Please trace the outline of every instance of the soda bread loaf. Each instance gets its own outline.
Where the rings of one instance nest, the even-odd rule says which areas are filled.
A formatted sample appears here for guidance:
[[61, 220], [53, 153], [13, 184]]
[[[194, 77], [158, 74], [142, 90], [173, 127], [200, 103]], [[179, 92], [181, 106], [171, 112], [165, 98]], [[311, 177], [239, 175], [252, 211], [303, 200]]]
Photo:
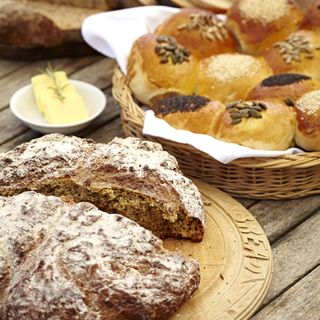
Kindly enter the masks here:
[[12, 59], [33, 59], [66, 56], [78, 56], [94, 52], [95, 51], [84, 43], [80, 32], [82, 23], [85, 18], [90, 15], [115, 8], [118, 4], [118, 0], [102, 0], [98, 1], [94, 0], [85, 1], [69, 0], [2, 0], [0, 3], [0, 57]]
[[116, 138], [107, 144], [102, 144], [89, 140], [57, 134], [50, 134], [21, 145], [6, 153], [0, 154], [0, 196], [10, 196], [28, 190], [34, 190], [47, 195], [65, 196], [70, 197], [76, 202], [88, 201], [94, 204], [101, 210], [112, 213], [119, 213], [137, 222], [157, 235], [163, 238], [168, 237], [188, 238], [198, 241], [202, 239], [204, 228], [204, 210], [199, 191], [192, 181], [183, 176], [174, 157], [165, 152], [159, 144], [145, 141], [135, 138]]
[[87, 320], [168, 319], [197, 288], [200, 280], [199, 267], [195, 261], [186, 259], [178, 253], [170, 252], [163, 248], [162, 241], [136, 223], [120, 215], [111, 215], [98, 210], [94, 205], [88, 203], [68, 204], [53, 196], [46, 196], [33, 192], [25, 192], [12, 197], [0, 197], [0, 319], [5, 320], [13, 319], [26, 320], [44, 319], [61, 320]]

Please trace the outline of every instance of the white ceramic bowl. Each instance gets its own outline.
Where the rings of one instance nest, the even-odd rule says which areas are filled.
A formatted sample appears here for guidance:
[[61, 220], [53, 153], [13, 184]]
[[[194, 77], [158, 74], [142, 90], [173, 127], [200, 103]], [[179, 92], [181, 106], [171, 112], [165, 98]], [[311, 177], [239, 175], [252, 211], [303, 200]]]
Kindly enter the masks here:
[[90, 84], [80, 81], [74, 80], [70, 80], [70, 84], [74, 85], [79, 94], [83, 97], [88, 110], [89, 116], [87, 120], [67, 125], [55, 125], [49, 124], [38, 110], [35, 101], [31, 84], [23, 87], [14, 93], [10, 101], [10, 108], [13, 114], [27, 126], [37, 131], [44, 133], [61, 133], [68, 134], [76, 132], [84, 128], [92, 122], [92, 121], [99, 116], [106, 106], [106, 96], [100, 89]]

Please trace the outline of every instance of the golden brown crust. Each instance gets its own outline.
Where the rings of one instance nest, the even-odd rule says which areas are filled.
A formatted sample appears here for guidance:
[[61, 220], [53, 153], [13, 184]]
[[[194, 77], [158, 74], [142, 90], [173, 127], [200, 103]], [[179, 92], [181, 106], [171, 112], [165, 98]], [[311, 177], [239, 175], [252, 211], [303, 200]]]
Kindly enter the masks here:
[[266, 79], [261, 82], [254, 88], [250, 91], [246, 99], [251, 100], [255, 100], [273, 98], [277, 98], [283, 101], [288, 104], [292, 104], [304, 94], [308, 92], [320, 89], [320, 83], [314, 80], [307, 76], [299, 74], [290, 73], [286, 74], [282, 74], [274, 75]]
[[161, 56], [155, 52], [156, 46], [160, 44], [157, 40], [159, 36], [152, 34], [146, 34], [136, 40], [132, 48], [128, 59], [127, 82], [129, 86], [139, 100], [145, 104], [150, 105], [162, 97], [171, 93], [178, 94], [193, 94], [196, 81], [196, 70], [198, 62], [192, 54], [187, 57], [187, 61], [180, 63], [175, 63], [169, 58], [166, 63], [161, 63]]
[[320, 29], [320, 0], [315, 0], [312, 5], [310, 5], [308, 9], [305, 14], [305, 15], [301, 24], [301, 28], [305, 29], [318, 30]]
[[216, 134], [217, 124], [222, 111], [224, 110], [224, 106], [219, 101], [211, 101], [206, 98], [198, 96], [178, 96], [160, 100], [153, 109], [157, 117], [162, 119], [169, 123], [173, 127], [177, 129], [189, 130], [194, 133], [202, 134], [206, 134], [214, 136]]
[[259, 1], [253, 0], [236, 0], [228, 12], [227, 19], [227, 25], [239, 42], [243, 52], [253, 54], [258, 54], [262, 53], [264, 49], [268, 47], [275, 42], [283, 39], [293, 32], [298, 29], [300, 23], [303, 17], [303, 13], [299, 7], [291, 0], [263, 0]]
[[235, 119], [232, 118], [230, 110], [226, 109], [221, 116], [218, 127], [216, 138], [228, 142], [230, 142], [255, 149], [268, 150], [285, 150], [292, 146], [294, 142], [295, 128], [295, 115], [293, 109], [287, 106], [279, 100], [261, 100], [255, 102], [264, 104], [267, 108], [260, 112], [262, 118], [248, 117], [243, 116], [240, 122], [233, 124]]
[[305, 94], [297, 101], [295, 109], [296, 111], [297, 126], [296, 127], [296, 137], [295, 135], [296, 144], [301, 148], [308, 151], [320, 151], [320, 90], [316, 90]]
[[320, 37], [315, 31], [305, 30], [300, 30], [293, 33], [287, 38], [274, 44], [273, 46], [265, 50], [264, 55], [265, 58], [272, 68], [275, 74], [284, 73], [298, 73], [306, 75], [316, 80], [320, 81], [320, 75], [318, 71], [320, 64]]
[[230, 31], [225, 27], [225, 23], [218, 18], [214, 13], [196, 8], [186, 8], [171, 16], [159, 25], [155, 32], [157, 34], [165, 34], [175, 37], [179, 43], [189, 49], [193, 55], [199, 58], [204, 58], [216, 54], [228, 52], [236, 52], [236, 42]]
[[222, 54], [213, 56], [202, 60], [199, 64], [198, 80], [195, 92], [196, 94], [207, 97], [213, 100], [217, 100], [223, 103], [231, 101], [245, 98], [250, 90], [258, 83], [273, 73], [270, 67], [262, 57], [256, 57], [235, 53], [230, 54]]

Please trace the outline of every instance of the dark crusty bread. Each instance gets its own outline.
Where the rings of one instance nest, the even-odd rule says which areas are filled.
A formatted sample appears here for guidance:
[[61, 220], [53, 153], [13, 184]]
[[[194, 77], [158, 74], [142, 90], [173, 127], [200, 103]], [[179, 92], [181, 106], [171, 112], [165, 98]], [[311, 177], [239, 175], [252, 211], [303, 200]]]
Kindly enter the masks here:
[[84, 19], [90, 15], [115, 8], [118, 4], [118, 0], [15, 0], [1, 0], [0, 5], [0, 57], [11, 59], [28, 59], [33, 60], [41, 58], [47, 58], [69, 56], [77, 56], [91, 54], [94, 52], [83, 40], [81, 34], [81, 26]]
[[57, 5], [41, 2], [9, 0], [5, 0], [0, 2], [0, 42], [3, 44], [22, 48], [49, 47], [54, 47], [67, 42], [71, 42], [82, 41], [80, 32], [82, 21], [89, 15], [100, 11], [96, 9], [81, 8], [62, 5]]
[[102, 210], [112, 213], [120, 213], [132, 219], [161, 237], [180, 237], [201, 240], [204, 232], [204, 215], [203, 204], [198, 190], [191, 180], [184, 177], [180, 171], [176, 159], [163, 150], [160, 144], [145, 141], [135, 138], [116, 138], [107, 144], [101, 144], [88, 140], [56, 134], [51, 134], [21, 145], [6, 153], [0, 154], [0, 195], [9, 196], [28, 190], [33, 190], [49, 195], [68, 196], [77, 202], [87, 201], [93, 203]]
[[27, 0], [28, 2], [32, 1], [33, 2], [38, 2], [49, 3], [57, 5], [67, 5], [71, 6], [84, 8], [95, 9], [110, 10], [118, 7], [119, 5], [119, 0]]
[[43, 195], [33, 192], [26, 192], [12, 197], [0, 197], [0, 320], [34, 320], [38, 319], [67, 320], [83, 320], [168, 319], [197, 288], [200, 280], [199, 267], [195, 261], [185, 259], [182, 255], [165, 250], [160, 239], [134, 222], [120, 215], [111, 215], [100, 211], [90, 203], [68, 204], [56, 197]]

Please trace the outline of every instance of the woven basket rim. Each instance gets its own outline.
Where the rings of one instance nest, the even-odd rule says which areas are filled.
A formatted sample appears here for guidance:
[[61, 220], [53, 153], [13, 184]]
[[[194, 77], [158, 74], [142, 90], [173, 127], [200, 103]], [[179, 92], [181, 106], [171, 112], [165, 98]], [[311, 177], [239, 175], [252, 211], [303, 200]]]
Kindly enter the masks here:
[[[302, 169], [320, 165], [320, 152], [304, 152], [304, 153], [285, 155], [277, 157], [252, 157], [236, 159], [227, 164], [234, 165], [246, 168], [266, 168], [270, 169], [289, 168], [298, 168]], [[132, 93], [127, 85], [125, 76], [117, 64], [114, 69], [113, 80], [113, 87], [112, 91], [114, 96], [119, 103], [121, 110], [121, 116], [123, 121], [128, 121], [140, 127], [142, 133], [144, 118], [144, 112], [134, 99]], [[182, 148], [188, 152], [197, 153], [207, 158], [209, 158], [213, 161], [218, 161], [209, 155], [199, 150], [188, 144], [184, 144], [158, 137], [152, 137], [152, 140], [162, 143], [169, 144], [178, 148]], [[130, 119], [128, 119], [128, 115], [130, 115]]]

